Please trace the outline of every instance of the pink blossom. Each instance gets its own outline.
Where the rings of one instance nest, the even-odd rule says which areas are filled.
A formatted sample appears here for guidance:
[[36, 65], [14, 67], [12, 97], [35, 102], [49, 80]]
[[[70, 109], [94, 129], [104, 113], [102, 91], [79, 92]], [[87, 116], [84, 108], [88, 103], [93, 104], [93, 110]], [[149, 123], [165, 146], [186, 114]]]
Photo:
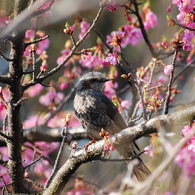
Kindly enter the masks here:
[[107, 81], [105, 84], [104, 92], [106, 95], [107, 96], [110, 98], [112, 98], [113, 95], [115, 95], [115, 90], [118, 86], [118, 85], [115, 81], [114, 83], [111, 81]]
[[143, 37], [140, 29], [138, 28], [133, 28], [127, 36], [128, 38], [128, 43], [132, 44], [134, 46], [138, 44], [141, 40]]
[[170, 43], [165, 41], [162, 41], [161, 44], [161, 46], [165, 48], [166, 50], [170, 45]]
[[122, 100], [120, 104], [123, 109], [128, 109], [129, 105], [130, 107], [130, 102], [127, 100]]
[[56, 96], [57, 95], [56, 92], [50, 91], [44, 95], [42, 95], [39, 99], [39, 103], [46, 106], [49, 106]]
[[164, 75], [159, 75], [157, 79], [157, 80], [159, 84], [163, 84], [168, 81], [168, 77]]
[[8, 110], [4, 109], [0, 111], [0, 120], [4, 120], [6, 115], [7, 111]]
[[192, 127], [190, 126], [184, 126], [184, 128], [182, 130], [183, 135], [186, 137], [189, 135], [192, 129]]
[[110, 143], [106, 141], [104, 146], [104, 150], [109, 151], [114, 151], [115, 150], [114, 146]]
[[31, 50], [31, 45], [27, 46], [23, 54], [24, 56], [29, 57], [30, 57], [31, 52], [32, 48]]
[[[194, 136], [188, 140], [187, 145], [182, 148], [182, 149], [177, 155], [175, 159], [175, 163], [176, 162], [178, 166], [182, 168], [184, 173], [187, 177], [192, 177], [190, 176], [195, 175], [195, 136]], [[185, 126], [182, 130], [182, 132], [185, 137], [189, 135], [194, 129], [195, 127]]]
[[145, 154], [149, 154], [147, 155], [152, 156], [154, 155], [152, 145], [148, 145], [150, 146], [147, 146], [144, 148], [145, 152]]
[[184, 42], [183, 47], [184, 50], [188, 51], [192, 50], [193, 46], [192, 39], [193, 39], [195, 34], [194, 33], [194, 32], [188, 30], [184, 30], [183, 35], [182, 33], [182, 38]]
[[184, 147], [178, 154], [175, 159], [175, 161], [179, 167], [181, 167], [184, 173], [187, 177], [192, 177], [190, 176], [195, 175], [195, 153], [189, 150], [188, 147]]
[[47, 124], [49, 127], [53, 128], [58, 127], [62, 127], [60, 128], [64, 127], [64, 123], [61, 119], [60, 117], [62, 116], [56, 115], [52, 118], [51, 118]]
[[[34, 144], [40, 153], [41, 152], [44, 156], [48, 156], [49, 154], [50, 153], [57, 149], [59, 147], [59, 143], [57, 142], [52, 142], [48, 143], [43, 141], [37, 141], [39, 142], [35, 142]], [[47, 161], [44, 163], [48, 164], [48, 161]]]
[[102, 68], [104, 67], [102, 66], [106, 64], [104, 59], [102, 59], [97, 55], [92, 55], [91, 51], [90, 53], [89, 51], [86, 55], [82, 55], [82, 57], [79, 61], [79, 62], [83, 67], [90, 68], [97, 67]]
[[35, 36], [35, 31], [33, 30], [27, 30], [25, 34], [25, 38], [28, 39], [34, 38]]
[[79, 39], [83, 39], [82, 38], [89, 28], [90, 26], [90, 24], [85, 21], [84, 21], [80, 22], [79, 26], [80, 24], [80, 29], [81, 31], [79, 35]]
[[156, 14], [152, 13], [154, 12], [148, 11], [146, 14], [145, 19], [144, 26], [146, 30], [151, 29], [149, 28], [153, 28], [158, 24], [158, 20]]
[[97, 60], [95, 56], [93, 56], [91, 52], [88, 52], [87, 55], [83, 55], [81, 59], [80, 58], [79, 62], [83, 67], [90, 68], [94, 67], [96, 64], [96, 60]]
[[44, 95], [42, 95], [39, 99], [40, 104], [45, 105], [43, 106], [48, 106], [53, 102], [57, 104], [61, 101], [62, 101], [62, 100], [64, 97], [63, 93], [57, 93], [53, 91], [50, 91]]
[[39, 42], [38, 43], [37, 50], [36, 48], [36, 53], [39, 55], [41, 55], [43, 51], [44, 51], [48, 48], [50, 43], [49, 39], [44, 39], [46, 40], [43, 40]]
[[[0, 176], [2, 177], [6, 184], [9, 184], [10, 183], [10, 179], [7, 168], [1, 165], [0, 166], [0, 171], [1, 169]], [[1, 178], [0, 181], [0, 188], [5, 187], [5, 185], [3, 181], [2, 180]]]
[[188, 150], [193, 152], [194, 154], [195, 152], [195, 137], [191, 138], [187, 143], [188, 143]]
[[46, 59], [45, 61], [44, 59], [40, 67], [40, 71], [46, 72], [45, 71], [47, 70], [48, 66]]
[[166, 10], [167, 12], [171, 12], [172, 8], [172, 4], [168, 6]]
[[[62, 54], [62, 56], [58, 57], [56, 62], [58, 63], [56, 64], [61, 64], [68, 55], [70, 52], [70, 50], [68, 49], [66, 49], [61, 52]], [[67, 61], [65, 64], [65, 66], [69, 65], [70, 61]]]
[[112, 12], [114, 12], [119, 9], [120, 9], [120, 6], [116, 3], [112, 3], [108, 5], [104, 8], [107, 9]]
[[43, 89], [44, 87], [40, 84], [39, 83], [35, 85], [30, 87], [27, 91], [28, 96], [31, 97], [37, 96]]
[[60, 85], [60, 89], [63, 90], [68, 87], [68, 82], [62, 82]]
[[0, 101], [0, 112], [2, 112], [6, 107], [4, 103]]
[[[118, 41], [120, 38], [120, 46], [124, 48], [128, 43], [124, 37], [126, 37], [126, 32], [120, 31], [112, 31], [114, 32], [110, 32], [112, 33], [106, 37], [107, 41], [106, 41], [108, 44], [113, 46], [118, 53], [120, 50], [119, 44]], [[130, 25], [125, 25], [124, 28], [128, 28], [129, 27], [126, 27]]]
[[44, 120], [43, 122], [43, 117], [38, 115], [34, 115], [32, 116], [31, 116], [23, 122], [23, 128], [26, 129], [34, 127], [38, 125], [39, 125], [43, 124]]
[[[194, 10], [195, 0], [173, 0], [172, 2], [178, 6], [179, 14], [178, 13], [177, 18], [180, 22], [182, 24], [186, 25], [186, 26], [191, 28], [195, 28], [195, 24], [191, 14], [189, 13], [194, 13]], [[183, 49], [187, 51], [191, 51], [194, 47], [193, 43], [192, 45], [192, 40], [194, 37], [195, 33], [192, 31], [188, 31], [190, 30], [185, 29], [182, 35], [182, 38], [184, 42], [183, 47]]]
[[164, 74], [166, 75], [170, 75], [171, 71], [172, 73], [173, 66], [171, 65], [165, 65], [164, 68]]
[[[48, 6], [51, 6], [52, 1], [50, 1], [52, 0], [48, 1], [45, 3], [44, 4], [40, 9], [46, 9], [50, 7]], [[53, 4], [55, 2], [54, 0]]]
[[111, 54], [109, 53], [105, 60], [106, 61], [113, 65], [115, 65], [119, 64], [119, 62], [118, 55], [115, 53]]

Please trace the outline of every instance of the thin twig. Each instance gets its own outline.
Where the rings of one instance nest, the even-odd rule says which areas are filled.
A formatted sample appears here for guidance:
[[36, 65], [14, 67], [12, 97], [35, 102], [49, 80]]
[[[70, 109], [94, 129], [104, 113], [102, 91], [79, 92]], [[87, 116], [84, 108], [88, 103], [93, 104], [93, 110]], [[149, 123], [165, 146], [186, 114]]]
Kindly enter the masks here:
[[129, 68], [132, 74], [133, 78], [134, 81], [136, 77], [134, 70], [133, 72], [133, 70], [132, 66], [125, 57], [122, 51], [122, 48], [120, 44], [119, 45], [120, 50], [119, 54], [120, 54], [122, 59]]
[[22, 102], [28, 98], [24, 97], [22, 98], [17, 102], [14, 104], [12, 105], [15, 107], [16, 107]]
[[14, 60], [15, 59], [11, 59], [7, 57], [0, 51], [0, 56], [5, 60], [9, 62]]
[[174, 73], [175, 67], [176, 58], [178, 53], [178, 50], [176, 50], [173, 57], [172, 62], [172, 69], [169, 79], [168, 87], [168, 91], [165, 101], [163, 109], [163, 114], [168, 114], [169, 105], [170, 101], [171, 93], [171, 88], [172, 86]]
[[27, 42], [25, 43], [25, 47], [26, 47], [33, 44], [40, 42], [50, 37], [50, 35], [46, 35], [46, 36], [39, 38], [33, 41]]
[[[48, 161], [51, 166], [53, 166], [54, 163], [48, 158], [42, 155], [40, 152], [36, 151], [37, 154], [41, 156], [44, 160]], [[34, 151], [34, 147], [32, 147], [28, 145], [22, 145], [24, 146]]]
[[191, 28], [180, 23], [172, 19], [171, 19], [175, 25], [177, 25], [185, 29], [187, 29], [191, 31], [195, 31], [195, 29], [193, 28]]
[[12, 141], [12, 137], [9, 136], [0, 131], [0, 136], [1, 136], [7, 140]]
[[70, 34], [70, 38], [73, 45], [74, 47], [76, 44], [75, 40], [72, 34]]
[[44, 188], [46, 189], [48, 187], [57, 171], [58, 171], [58, 166], [60, 157], [62, 153], [63, 148], [66, 141], [67, 135], [66, 137], [67, 131], [67, 130], [69, 122], [66, 122], [66, 124], [64, 128], [62, 128], [62, 139], [59, 149], [54, 165], [52, 172], [46, 183]]
[[189, 63], [187, 63], [185, 67], [174, 77], [172, 82], [176, 82], [174, 81], [183, 73], [188, 69], [186, 68], [189, 68], [195, 60], [195, 56]]
[[137, 82], [135, 85], [137, 89], [138, 93], [140, 97], [142, 107], [143, 111], [143, 117], [146, 122], [147, 119], [146, 106], [144, 100], [143, 92], [142, 92], [141, 88]]
[[43, 156], [44, 155], [40, 155], [40, 156], [28, 165], [23, 168], [26, 169], [34, 164], [40, 160]]
[[30, 183], [31, 183], [36, 186], [42, 188], [44, 188], [44, 186], [35, 182], [35, 181], [30, 180], [32, 179], [26, 178], [24, 179], [29, 182]]
[[35, 50], [34, 46], [32, 46], [33, 48], [31, 52], [32, 60], [32, 70], [33, 68], [32, 77], [33, 82], [34, 81], [36, 77], [37, 68], [36, 67], [36, 63]]

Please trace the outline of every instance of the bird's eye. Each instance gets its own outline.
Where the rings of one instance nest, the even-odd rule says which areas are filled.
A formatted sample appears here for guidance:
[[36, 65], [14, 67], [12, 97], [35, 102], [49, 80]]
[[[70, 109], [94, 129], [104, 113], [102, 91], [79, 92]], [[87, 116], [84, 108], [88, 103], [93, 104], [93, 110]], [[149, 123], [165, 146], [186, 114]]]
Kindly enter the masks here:
[[96, 82], [96, 79], [91, 79], [92, 84], [94, 82]]

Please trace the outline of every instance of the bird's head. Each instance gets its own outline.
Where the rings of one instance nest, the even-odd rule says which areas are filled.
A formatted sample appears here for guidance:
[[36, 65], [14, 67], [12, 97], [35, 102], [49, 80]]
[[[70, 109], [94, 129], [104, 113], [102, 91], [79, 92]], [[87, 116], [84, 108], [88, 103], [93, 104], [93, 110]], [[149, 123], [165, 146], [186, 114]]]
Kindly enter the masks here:
[[110, 78], [104, 77], [102, 73], [95, 71], [91, 71], [93, 72], [89, 72], [84, 75], [80, 78], [77, 90], [91, 89], [98, 90], [102, 91], [103, 89], [104, 84], [106, 81], [113, 80], [113, 78]]

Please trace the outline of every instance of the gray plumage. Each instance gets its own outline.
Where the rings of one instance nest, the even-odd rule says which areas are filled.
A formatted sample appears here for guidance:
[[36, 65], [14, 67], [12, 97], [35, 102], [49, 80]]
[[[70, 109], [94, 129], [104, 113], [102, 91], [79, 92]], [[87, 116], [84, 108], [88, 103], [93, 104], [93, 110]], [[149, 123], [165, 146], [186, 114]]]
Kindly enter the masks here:
[[[103, 92], [103, 87], [105, 82], [110, 80], [102, 75], [100, 72], [94, 72], [90, 72], [81, 77], [77, 88], [76, 93], [74, 100], [74, 108], [75, 114], [85, 130], [87, 131], [88, 136], [92, 139], [99, 140], [103, 138], [99, 135], [102, 129], [110, 135], [117, 133], [123, 129], [127, 127], [125, 122], [115, 106], [112, 102]], [[128, 143], [124, 143], [124, 145], [114, 145], [119, 154], [125, 158], [128, 158], [136, 155], [133, 148], [133, 145]], [[140, 164], [134, 168], [134, 172], [138, 179], [138, 180], [143, 181], [150, 172], [146, 166], [145, 166], [139, 157]]]

